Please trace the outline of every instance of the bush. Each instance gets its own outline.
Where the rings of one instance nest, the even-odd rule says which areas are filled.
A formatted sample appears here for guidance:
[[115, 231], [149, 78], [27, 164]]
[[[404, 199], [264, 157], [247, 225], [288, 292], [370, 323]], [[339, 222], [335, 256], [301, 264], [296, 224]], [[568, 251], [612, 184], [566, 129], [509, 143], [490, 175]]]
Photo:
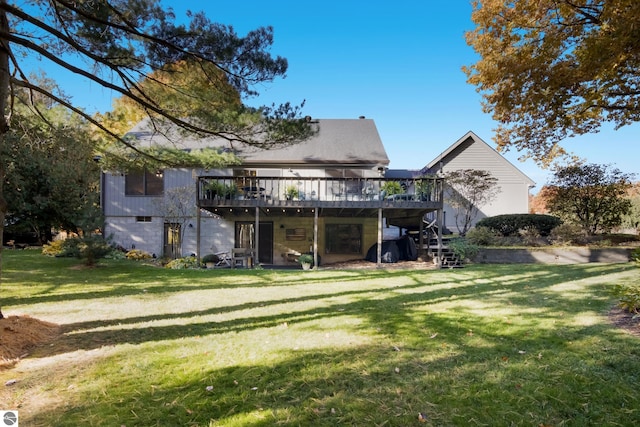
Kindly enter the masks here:
[[471, 243], [465, 238], [455, 238], [450, 241], [448, 245], [452, 252], [457, 256], [459, 260], [463, 261], [467, 259], [472, 259], [479, 253], [480, 247], [476, 245]]
[[554, 228], [549, 235], [549, 240], [552, 244], [559, 245], [584, 244], [587, 240], [587, 235], [581, 227], [573, 224], [563, 224]]
[[152, 258], [152, 255], [144, 251], [137, 249], [132, 249], [126, 253], [126, 258], [132, 260], [143, 260]]
[[631, 260], [640, 265], [640, 248], [637, 248], [632, 251], [630, 256], [631, 258]]
[[529, 226], [519, 230], [519, 235], [523, 244], [526, 246], [540, 246], [544, 243], [541, 239], [541, 235], [538, 230], [534, 227]]
[[468, 231], [465, 236], [469, 243], [476, 245], [483, 246], [487, 246], [498, 245], [500, 237], [496, 232], [491, 229], [487, 227], [483, 226], [477, 227], [476, 227]]
[[72, 237], [62, 240], [51, 242], [43, 246], [42, 254], [59, 257], [74, 257], [83, 260], [86, 265], [91, 266], [95, 264], [98, 259], [105, 257], [114, 250], [107, 241], [99, 235], [86, 235], [79, 237]]
[[507, 214], [484, 218], [477, 222], [476, 227], [487, 227], [492, 230], [499, 233], [504, 236], [513, 236], [518, 234], [520, 230], [534, 228], [542, 236], [548, 236], [553, 229], [562, 223], [562, 219], [550, 215], [532, 214]]
[[189, 256], [186, 257], [175, 259], [166, 264], [164, 268], [175, 269], [195, 269], [199, 268], [196, 256]]
[[613, 290], [613, 293], [619, 300], [618, 306], [627, 312], [632, 313], [640, 313], [640, 285], [616, 285]]
[[220, 258], [217, 255], [213, 254], [207, 254], [201, 258], [201, 262], [204, 264], [209, 263], [215, 263], [219, 262]]
[[42, 252], [43, 255], [52, 256], [61, 256], [64, 250], [64, 240], [55, 240], [43, 245]]

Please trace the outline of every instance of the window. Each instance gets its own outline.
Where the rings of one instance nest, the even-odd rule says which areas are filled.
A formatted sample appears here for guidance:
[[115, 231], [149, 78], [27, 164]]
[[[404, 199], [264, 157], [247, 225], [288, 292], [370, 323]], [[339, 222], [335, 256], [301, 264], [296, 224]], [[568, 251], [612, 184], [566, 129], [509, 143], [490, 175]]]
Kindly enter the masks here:
[[362, 224], [327, 224], [325, 228], [326, 254], [362, 254]]
[[136, 216], [136, 222], [152, 222], [152, 217], [150, 216]]
[[138, 172], [130, 172], [125, 177], [125, 195], [130, 196], [158, 196], [163, 194], [164, 186], [162, 172], [151, 173], [147, 171], [140, 171]]

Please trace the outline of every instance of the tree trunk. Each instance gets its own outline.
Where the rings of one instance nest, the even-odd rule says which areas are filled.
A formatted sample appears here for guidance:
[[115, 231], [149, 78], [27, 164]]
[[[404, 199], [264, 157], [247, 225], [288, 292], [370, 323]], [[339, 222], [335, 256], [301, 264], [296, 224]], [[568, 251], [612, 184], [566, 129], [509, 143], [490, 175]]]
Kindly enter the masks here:
[[[8, 101], [10, 92], [9, 47], [8, 41], [0, 39], [0, 147], [3, 147], [9, 144], [6, 137], [8, 132], [9, 126], [7, 117], [9, 113], [8, 108]], [[2, 258], [4, 227], [5, 219], [7, 211], [7, 204], [4, 195], [4, 185], [6, 174], [6, 159], [2, 157], [2, 152], [7, 153], [8, 149], [0, 148], [0, 284], [2, 277]], [[6, 13], [0, 11], [0, 32], [5, 33], [9, 33], [9, 26]], [[0, 303], [0, 319], [4, 317], [1, 310], [1, 300]], [[0, 4], [6, 4], [6, 0], [0, 0]]]

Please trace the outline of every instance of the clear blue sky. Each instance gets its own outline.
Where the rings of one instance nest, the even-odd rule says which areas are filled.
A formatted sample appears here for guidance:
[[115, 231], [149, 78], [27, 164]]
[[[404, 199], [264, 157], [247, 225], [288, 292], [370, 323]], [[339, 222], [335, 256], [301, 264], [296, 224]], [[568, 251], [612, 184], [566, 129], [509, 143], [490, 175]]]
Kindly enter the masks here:
[[[253, 106], [290, 101], [295, 104], [306, 100], [304, 114], [317, 118], [356, 118], [361, 115], [374, 119], [394, 169], [420, 169], [471, 129], [494, 148], [492, 137], [495, 125], [490, 116], [482, 112], [479, 94], [468, 84], [460, 67], [474, 63], [475, 53], [465, 43], [464, 32], [472, 28], [470, 2], [466, 0], [435, 1], [415, 0], [380, 1], [348, 0], [327, 0], [320, 2], [261, 1], [163, 0], [164, 4], [173, 8], [179, 18], [184, 18], [185, 10], [204, 11], [214, 21], [230, 25], [240, 34], [260, 26], [273, 26], [275, 37], [272, 53], [287, 58], [289, 62], [287, 77], [260, 88], [260, 98], [248, 100]], [[624, 172], [640, 174], [638, 163], [640, 156], [640, 123], [616, 131], [608, 130], [595, 135], [572, 139], [567, 147], [591, 163], [614, 164]], [[75, 101], [90, 111], [110, 109], [111, 94], [95, 86], [83, 87], [80, 81], [72, 89], [65, 87]], [[537, 183], [534, 193], [546, 182], [548, 174], [531, 162], [520, 163], [516, 151], [504, 155]]]

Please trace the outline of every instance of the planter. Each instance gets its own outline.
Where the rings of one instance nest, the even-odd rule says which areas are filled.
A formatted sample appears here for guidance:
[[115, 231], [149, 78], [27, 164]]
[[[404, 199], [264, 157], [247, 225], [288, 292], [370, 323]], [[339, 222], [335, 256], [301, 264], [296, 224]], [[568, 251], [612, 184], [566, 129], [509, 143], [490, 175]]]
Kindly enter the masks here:
[[301, 263], [302, 269], [305, 270], [310, 270], [312, 265], [311, 263]]

